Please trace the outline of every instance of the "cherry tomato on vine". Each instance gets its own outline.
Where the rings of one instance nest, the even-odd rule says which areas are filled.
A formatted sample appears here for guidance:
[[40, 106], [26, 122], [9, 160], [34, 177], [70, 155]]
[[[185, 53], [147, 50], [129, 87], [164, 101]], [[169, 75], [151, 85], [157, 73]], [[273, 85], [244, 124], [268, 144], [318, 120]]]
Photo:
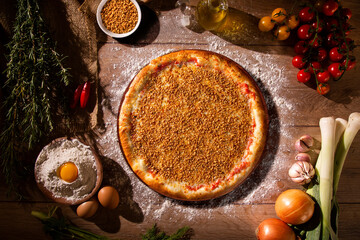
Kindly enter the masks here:
[[333, 33], [329, 33], [327, 36], [326, 41], [328, 46], [330, 47], [334, 47], [340, 44], [340, 42], [339, 38], [341, 38], [341, 36], [337, 34], [336, 35]]
[[330, 75], [329, 71], [325, 70], [322, 73], [321, 71], [317, 73], [317, 78], [318, 82], [323, 83], [325, 83], [329, 81], [331, 76]]
[[302, 41], [298, 41], [294, 46], [294, 50], [296, 54], [305, 54], [308, 50], [308, 46], [306, 42], [301, 40]]
[[335, 18], [329, 18], [325, 23], [325, 27], [328, 32], [329, 32], [338, 28], [339, 27], [339, 23], [337, 19]]
[[290, 35], [290, 28], [289, 30], [288, 26], [284, 25], [276, 29], [276, 32], [275, 30], [274, 35], [277, 39], [278, 40], [286, 40]]
[[329, 59], [334, 62], [336, 62], [340, 61], [343, 57], [343, 55], [339, 52], [339, 48], [337, 47], [332, 48], [329, 52]]
[[329, 93], [330, 89], [330, 85], [325, 83], [320, 83], [317, 87], [317, 91], [319, 94], [324, 95], [328, 93]]
[[303, 60], [303, 56], [301, 55], [297, 55], [293, 57], [292, 61], [292, 65], [297, 68], [299, 68], [299, 69], [304, 67], [306, 63]]
[[272, 13], [272, 19], [278, 23], [280, 23], [284, 21], [286, 17], [287, 13], [285, 9], [283, 8], [276, 8]]
[[315, 48], [317, 48], [321, 45], [322, 39], [321, 41], [320, 37], [317, 37], [315, 40], [314, 38], [309, 41], [309, 45]]
[[324, 61], [326, 59], [327, 55], [327, 51], [323, 48], [319, 48], [317, 54], [317, 60], [320, 62]]
[[309, 81], [311, 77], [311, 76], [310, 72], [305, 71], [305, 69], [301, 69], [297, 74], [297, 80], [300, 82], [305, 83]]
[[337, 4], [334, 0], [330, 0], [325, 2], [322, 8], [323, 13], [327, 16], [331, 16], [335, 13], [338, 8], [338, 2]]
[[258, 24], [258, 26], [259, 30], [263, 32], [267, 32], [273, 29], [275, 25], [275, 21], [274, 23], [270, 16], [266, 16], [262, 18], [261, 18]]
[[291, 30], [296, 28], [299, 24], [300, 21], [299, 20], [297, 16], [293, 15], [290, 16], [290, 17], [286, 19], [286, 24]]
[[342, 8], [341, 13], [341, 15], [345, 17], [346, 21], [350, 20], [352, 16], [352, 11], [348, 8]]
[[340, 69], [341, 65], [340, 63], [333, 63], [329, 65], [328, 68], [329, 73], [335, 78], [337, 78], [341, 76], [343, 74], [344, 70]]
[[[353, 69], [355, 67], [356, 63], [356, 61], [354, 60], [349, 59], [348, 61], [348, 65], [346, 69], [347, 71]], [[341, 66], [345, 67], [346, 65], [346, 57], [341, 64]]]
[[309, 22], [313, 20], [315, 16], [315, 12], [309, 7], [304, 7], [304, 8], [300, 10], [299, 15], [301, 21], [304, 22]]
[[316, 61], [315, 61], [311, 62], [311, 63], [308, 70], [310, 72], [308, 73], [314, 74], [314, 72], [317, 73], [322, 69], [322, 65], [318, 62]]
[[298, 28], [297, 35], [299, 38], [303, 40], [310, 39], [312, 35], [312, 32], [310, 31], [311, 27], [309, 24], [306, 24], [302, 25]]
[[317, 21], [311, 23], [312, 30], [313, 28], [314, 30], [314, 31], [319, 33], [320, 32], [323, 30], [324, 22], [321, 18], [319, 21], [319, 25]]

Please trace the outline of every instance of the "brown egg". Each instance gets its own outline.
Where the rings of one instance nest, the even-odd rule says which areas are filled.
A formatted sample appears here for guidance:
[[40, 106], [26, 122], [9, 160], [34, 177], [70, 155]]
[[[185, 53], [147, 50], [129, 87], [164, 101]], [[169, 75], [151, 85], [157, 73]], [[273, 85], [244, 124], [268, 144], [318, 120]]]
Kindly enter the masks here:
[[111, 209], [115, 209], [118, 206], [119, 202], [119, 195], [117, 191], [114, 187], [108, 186], [104, 186], [98, 193], [98, 199], [100, 203], [103, 207]]
[[83, 203], [78, 206], [76, 211], [78, 216], [84, 218], [89, 218], [93, 216], [97, 210], [99, 205], [96, 199], [90, 199], [90, 200]]

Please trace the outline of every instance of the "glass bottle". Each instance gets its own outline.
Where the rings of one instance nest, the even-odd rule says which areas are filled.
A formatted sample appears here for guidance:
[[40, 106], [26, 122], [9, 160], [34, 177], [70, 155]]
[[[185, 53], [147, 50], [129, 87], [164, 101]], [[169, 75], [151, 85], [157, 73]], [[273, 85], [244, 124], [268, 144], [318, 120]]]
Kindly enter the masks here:
[[227, 0], [202, 0], [198, 2], [196, 9], [196, 18], [199, 24], [206, 30], [215, 30], [224, 23], [228, 12], [228, 4]]

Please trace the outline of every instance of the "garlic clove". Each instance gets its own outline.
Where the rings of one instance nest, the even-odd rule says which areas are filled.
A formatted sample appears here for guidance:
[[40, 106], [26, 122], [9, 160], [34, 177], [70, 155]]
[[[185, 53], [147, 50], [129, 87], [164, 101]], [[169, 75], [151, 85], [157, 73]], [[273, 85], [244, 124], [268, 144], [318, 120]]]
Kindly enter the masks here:
[[299, 161], [303, 161], [310, 162], [311, 160], [311, 158], [309, 154], [305, 153], [299, 153], [295, 156], [295, 160]]
[[302, 135], [295, 143], [295, 149], [300, 152], [305, 152], [309, 151], [312, 146], [313, 146], [314, 142], [313, 138], [309, 135]]
[[315, 170], [313, 167], [311, 163], [304, 161], [296, 161], [290, 168], [288, 173], [292, 181], [293, 181], [296, 183], [303, 185], [309, 183], [311, 181], [315, 174]]

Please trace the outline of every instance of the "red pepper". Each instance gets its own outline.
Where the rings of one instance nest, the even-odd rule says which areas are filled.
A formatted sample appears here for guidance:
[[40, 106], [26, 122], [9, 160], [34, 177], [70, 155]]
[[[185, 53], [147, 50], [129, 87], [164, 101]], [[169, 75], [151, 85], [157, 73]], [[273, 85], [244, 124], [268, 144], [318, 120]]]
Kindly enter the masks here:
[[77, 104], [79, 101], [82, 89], [84, 84], [80, 84], [76, 89], [74, 93], [73, 100], [72, 104], [71, 102], [70, 108], [74, 109], [77, 105]]
[[87, 104], [89, 98], [90, 92], [90, 87], [91, 85], [89, 81], [87, 81], [84, 85], [81, 92], [80, 101], [80, 106], [81, 108], [85, 108]]

